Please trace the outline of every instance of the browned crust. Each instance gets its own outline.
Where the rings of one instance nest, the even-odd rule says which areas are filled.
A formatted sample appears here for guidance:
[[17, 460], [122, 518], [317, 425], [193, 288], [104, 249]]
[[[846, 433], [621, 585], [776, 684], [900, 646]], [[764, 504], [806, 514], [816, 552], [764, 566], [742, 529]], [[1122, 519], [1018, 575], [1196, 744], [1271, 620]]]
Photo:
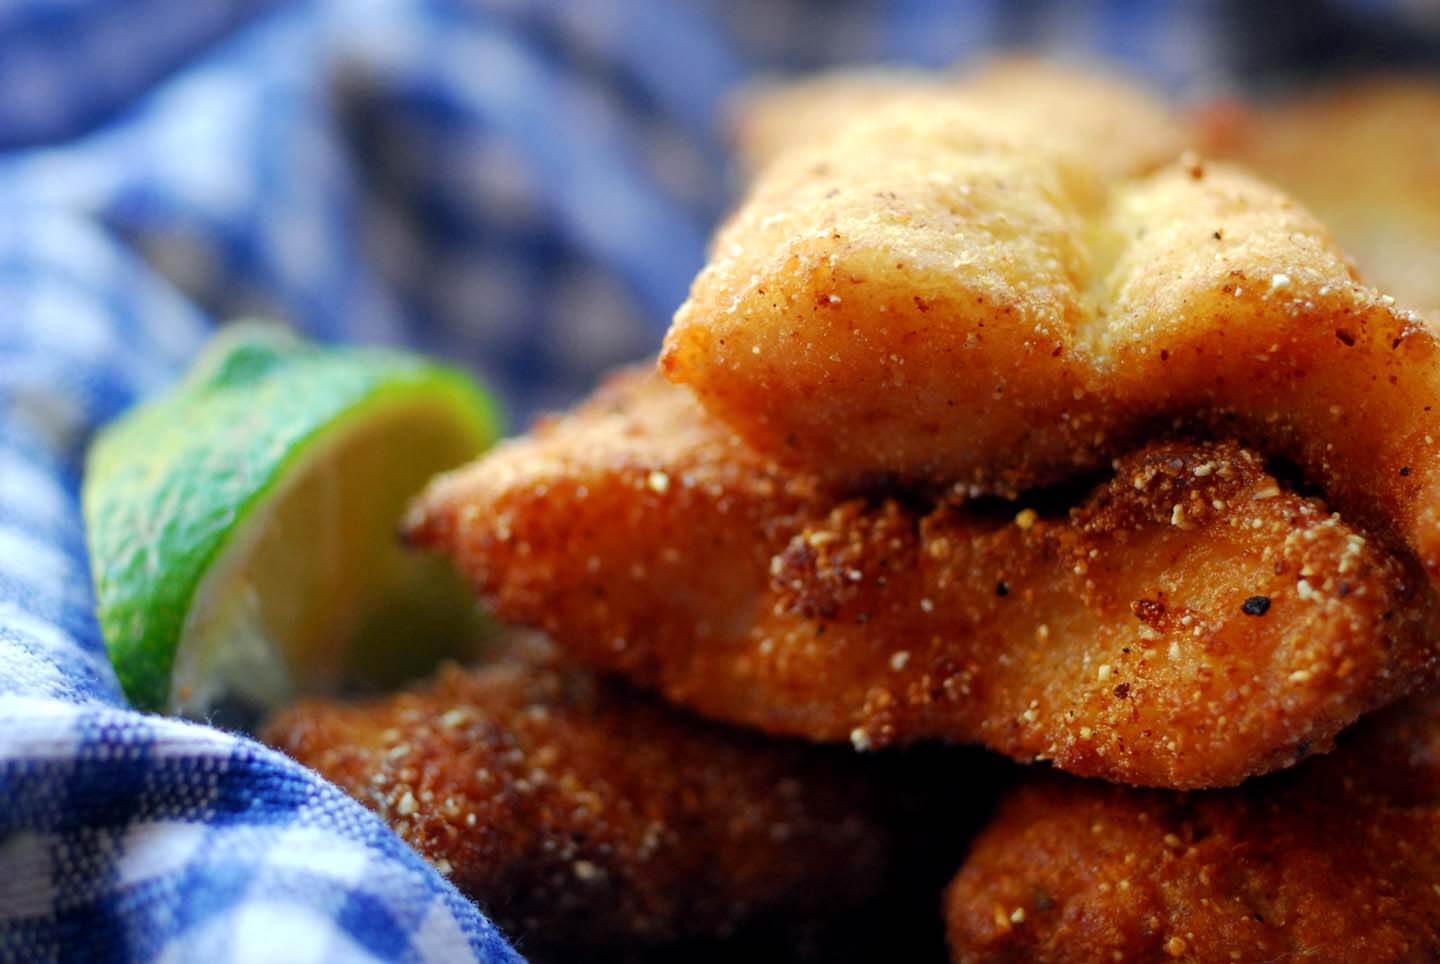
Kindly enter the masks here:
[[1258, 109], [1213, 104], [1197, 114], [1198, 126], [1211, 152], [1240, 162], [1298, 198], [1322, 219], [1371, 283], [1403, 303], [1436, 316], [1440, 309], [1440, 152], [1440, 84], [1434, 76], [1419, 78], [1375, 78], [1317, 91]]
[[1327, 960], [1432, 961], [1440, 950], [1440, 717], [1440, 701], [1420, 697], [1366, 721], [1335, 753], [1308, 762], [1290, 773], [1259, 779], [1235, 790], [1190, 794], [1126, 790], [1057, 777], [1038, 777], [1003, 804], [948, 891], [946, 909], [953, 959], [958, 962], [1123, 960], [1254, 961]]
[[1342, 512], [1396, 544], [1406, 545], [1433, 574], [1440, 572], [1440, 448], [1431, 413], [1440, 400], [1435, 333], [1426, 321], [1359, 282], [1322, 224], [1284, 195], [1233, 167], [1185, 158], [1147, 174], [1138, 152], [1128, 172], [1099, 147], [1050, 134], [1043, 113], [984, 100], [895, 104], [874, 110], [807, 148], [783, 152], [758, 178], [745, 202], [716, 236], [711, 256], [667, 336], [661, 367], [759, 450], [851, 490], [894, 478], [1014, 492], [1101, 465], [1179, 419], [1200, 423], [1296, 462]]
[[263, 738], [318, 771], [374, 811], [513, 935], [545, 947], [625, 946], [724, 935], [759, 917], [834, 912], [871, 897], [882, 884], [891, 842], [870, 789], [844, 762], [817, 748], [786, 744], [692, 720], [646, 697], [547, 661], [515, 659], [469, 672], [450, 665], [432, 682], [415, 690], [359, 705], [310, 700], [285, 710], [268, 724]]
[[[504, 619], [545, 629], [572, 654], [595, 666], [620, 672], [701, 713], [775, 732], [875, 746], [933, 738], [980, 743], [1021, 760], [1046, 759], [1071, 772], [1135, 784], [1184, 787], [1230, 785], [1321, 748], [1358, 715], [1408, 692], [1432, 669], [1432, 597], [1424, 581], [1313, 501], [1290, 492], [1248, 451], [1230, 444], [1157, 443], [1119, 461], [1113, 480], [1094, 489], [1069, 516], [997, 520], [963, 507], [837, 501], [743, 446], [684, 391], [649, 375], [618, 376], [588, 405], [432, 484], [411, 515], [410, 538], [452, 556]], [[1252, 596], [1270, 600], [1264, 615], [1247, 615], [1241, 606]]]

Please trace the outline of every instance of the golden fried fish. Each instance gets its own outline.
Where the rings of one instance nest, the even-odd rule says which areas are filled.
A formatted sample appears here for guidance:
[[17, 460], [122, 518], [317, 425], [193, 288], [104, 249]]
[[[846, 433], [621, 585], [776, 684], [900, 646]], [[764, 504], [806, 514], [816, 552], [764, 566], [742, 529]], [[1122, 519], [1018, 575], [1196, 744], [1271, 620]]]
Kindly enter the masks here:
[[1067, 771], [1129, 783], [1172, 787], [1227, 786], [1320, 749], [1356, 717], [1413, 689], [1433, 668], [1434, 601], [1427, 582], [1312, 499], [1298, 495], [1267, 472], [1259, 457], [1231, 443], [1158, 442], [1126, 457], [1069, 512], [1007, 506], [1001, 518], [981, 507], [910, 499], [840, 501], [753, 451], [680, 389], [648, 373], [617, 376], [586, 405], [436, 481], [411, 511], [409, 538], [453, 557], [502, 619], [547, 630], [572, 656], [622, 674], [704, 714], [778, 733], [875, 747], [931, 739], [979, 743], [1020, 760], [1048, 759]]
[[1208, 134], [1207, 148], [1214, 153], [1238, 161], [1294, 195], [1321, 218], [1374, 286], [1432, 317], [1440, 316], [1440, 84], [1434, 79], [1372, 79], [1311, 94], [1258, 110], [1218, 105], [1200, 113], [1198, 126]]
[[1233, 790], [1188, 794], [1140, 791], [1039, 775], [1005, 802], [979, 840], [947, 894], [946, 913], [954, 962], [1224, 961], [1421, 961], [1440, 957], [1440, 702], [1424, 695], [1366, 720], [1332, 754]]
[[868, 900], [883, 885], [892, 842], [871, 788], [847, 763], [819, 748], [782, 743], [692, 719], [617, 685], [543, 659], [515, 657], [471, 672], [450, 665], [422, 688], [366, 703], [305, 702], [280, 712], [266, 727], [263, 739], [315, 769], [368, 806], [512, 934], [540, 947], [642, 946], [686, 938], [719, 937], [766, 916], [832, 913]]
[[854, 492], [888, 481], [968, 484], [979, 490], [1013, 493], [1095, 468], [1181, 421], [1291, 459], [1348, 518], [1396, 546], [1404, 545], [1440, 579], [1440, 439], [1431, 410], [1440, 404], [1440, 359], [1432, 326], [1361, 283], [1325, 228], [1296, 202], [1237, 169], [1186, 158], [1143, 176], [1113, 177], [1116, 165], [1044, 131], [1044, 114], [988, 104], [893, 105], [872, 112], [809, 148], [783, 152], [760, 176], [748, 198], [715, 239], [712, 256], [667, 335], [661, 368], [759, 450]]

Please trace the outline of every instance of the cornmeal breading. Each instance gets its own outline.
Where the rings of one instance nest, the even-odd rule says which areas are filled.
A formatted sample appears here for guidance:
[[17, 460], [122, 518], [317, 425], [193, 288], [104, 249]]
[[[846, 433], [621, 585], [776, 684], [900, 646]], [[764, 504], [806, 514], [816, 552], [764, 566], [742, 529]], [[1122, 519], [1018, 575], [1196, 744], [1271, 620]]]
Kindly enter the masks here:
[[1144, 177], [1110, 178], [1105, 166], [1038, 130], [1035, 115], [939, 102], [922, 111], [909, 104], [879, 109], [811, 148], [782, 153], [716, 239], [712, 256], [667, 337], [661, 368], [760, 450], [853, 491], [896, 479], [1014, 492], [1102, 465], [1180, 419], [1293, 459], [1336, 507], [1440, 573], [1440, 443], [1431, 412], [1440, 401], [1440, 367], [1433, 328], [1358, 281], [1326, 229], [1299, 205], [1241, 171], [1188, 158]]
[[923, 499], [839, 500], [747, 448], [685, 392], [649, 374], [620, 375], [583, 407], [435, 482], [410, 515], [411, 540], [450, 554], [505, 620], [544, 628], [574, 657], [630, 677], [701, 713], [771, 731], [870, 747], [932, 738], [980, 743], [1021, 760], [1049, 759], [1070, 772], [1137, 784], [1182, 787], [1228, 785], [1318, 750], [1355, 717], [1412, 689], [1431, 671], [1434, 607], [1428, 583], [1323, 508], [1276, 481], [1253, 453], [1231, 444], [1156, 443], [1118, 461], [1114, 478], [1095, 487], [1070, 514], [1038, 514], [1023, 501], [1003, 514]]
[[1214, 108], [1201, 113], [1199, 127], [1208, 134], [1208, 150], [1239, 161], [1299, 199], [1320, 217], [1358, 264], [1364, 278], [1399, 301], [1436, 317], [1440, 312], [1440, 142], [1440, 85], [1433, 80], [1392, 78], [1352, 84], [1253, 111], [1240, 107]]
[[1440, 700], [1429, 696], [1411, 700], [1365, 721], [1333, 754], [1234, 790], [1189, 794], [1135, 791], [1040, 774], [1001, 806], [949, 890], [946, 905], [953, 960], [957, 962], [1037, 961], [1387, 961], [1434, 960], [1440, 948]]
[[444, 668], [430, 684], [370, 703], [304, 702], [273, 717], [264, 737], [362, 800], [541, 960], [911, 960], [941, 956], [940, 892], [953, 961], [1437, 959], [1440, 942], [1440, 695], [1423, 692], [1440, 669], [1440, 237], [1440, 87], [1382, 81], [1257, 111], [1220, 107], [1185, 116], [1116, 76], [1016, 59], [956, 72], [850, 71], [749, 94], [734, 119], [749, 195], [719, 232], [653, 370], [617, 373], [585, 404], [437, 479], [414, 504], [403, 528], [412, 545], [451, 556], [499, 619], [552, 636], [570, 666], [536, 636], [483, 669]]
[[357, 797], [527, 946], [597, 948], [721, 936], [766, 915], [806, 916], [855, 906], [883, 887], [892, 844], [873, 789], [846, 761], [820, 748], [785, 744], [694, 720], [624, 688], [545, 660], [515, 657], [471, 672], [450, 665], [425, 687], [366, 703], [304, 702], [283, 711], [267, 725], [264, 738]]

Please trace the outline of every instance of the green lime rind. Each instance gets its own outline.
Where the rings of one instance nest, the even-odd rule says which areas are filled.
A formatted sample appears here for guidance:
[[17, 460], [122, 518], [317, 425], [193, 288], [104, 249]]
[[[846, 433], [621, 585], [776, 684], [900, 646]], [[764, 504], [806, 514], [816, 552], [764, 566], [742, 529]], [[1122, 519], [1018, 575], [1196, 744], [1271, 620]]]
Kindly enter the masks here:
[[422, 401], [441, 405], [474, 440], [477, 453], [499, 435], [501, 421], [496, 402], [464, 373], [402, 353], [377, 349], [317, 347], [281, 327], [250, 323], [229, 326], [203, 353], [188, 376], [171, 391], [137, 408], [101, 432], [90, 451], [82, 496], [100, 626], [124, 693], [139, 710], [159, 711], [165, 706], [179, 641], [198, 586], [227, 541], [321, 436], [340, 431], [388, 406]]

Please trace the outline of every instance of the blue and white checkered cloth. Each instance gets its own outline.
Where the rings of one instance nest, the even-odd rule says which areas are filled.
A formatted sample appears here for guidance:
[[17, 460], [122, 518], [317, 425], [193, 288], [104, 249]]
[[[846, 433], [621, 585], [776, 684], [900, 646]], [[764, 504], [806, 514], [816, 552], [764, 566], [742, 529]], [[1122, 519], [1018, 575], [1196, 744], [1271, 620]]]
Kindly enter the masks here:
[[[728, 181], [719, 106], [736, 84], [758, 71], [862, 61], [947, 62], [997, 42], [1025, 41], [1119, 56], [1168, 86], [1223, 86], [1231, 46], [1215, 42], [1227, 3], [973, 4], [758, 0], [312, 0], [0, 0], [0, 961], [157, 959], [181, 961], [520, 960], [482, 914], [367, 812], [310, 772], [245, 738], [204, 727], [127, 710], [97, 634], [77, 497], [84, 447], [95, 428], [181, 372], [217, 319], [253, 314], [288, 319], [318, 339], [410, 344], [474, 366], [522, 413], [572, 400], [606, 366], [651, 351], [702, 258], [705, 233], [726, 203]], [[1379, 6], [1400, 17], [1420, 4], [1333, 3], [1336, 23]]]

